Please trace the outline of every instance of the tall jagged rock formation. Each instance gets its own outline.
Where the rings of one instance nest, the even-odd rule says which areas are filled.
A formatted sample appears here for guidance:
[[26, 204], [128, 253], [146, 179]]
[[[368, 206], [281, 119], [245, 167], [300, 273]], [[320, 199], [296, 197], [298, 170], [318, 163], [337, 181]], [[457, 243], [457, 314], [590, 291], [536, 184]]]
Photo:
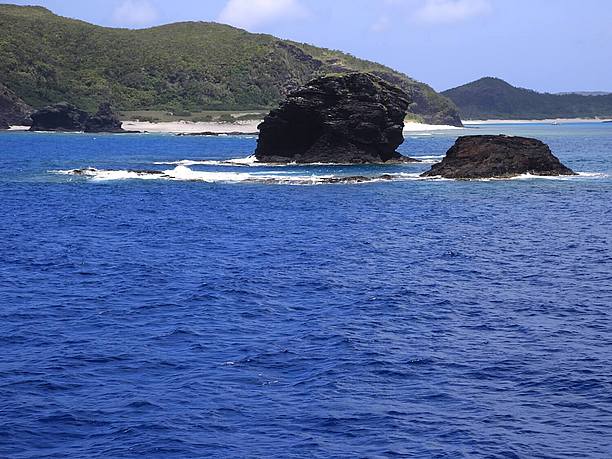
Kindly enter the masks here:
[[365, 73], [350, 74], [327, 76], [314, 79], [301, 88], [289, 94], [279, 108], [271, 111], [259, 127], [260, 133], [256, 153], [257, 159], [262, 162], [287, 163], [381, 163], [395, 161], [410, 161], [395, 150], [403, 141], [403, 128], [407, 109], [410, 103], [409, 96], [402, 90], [373, 75]]

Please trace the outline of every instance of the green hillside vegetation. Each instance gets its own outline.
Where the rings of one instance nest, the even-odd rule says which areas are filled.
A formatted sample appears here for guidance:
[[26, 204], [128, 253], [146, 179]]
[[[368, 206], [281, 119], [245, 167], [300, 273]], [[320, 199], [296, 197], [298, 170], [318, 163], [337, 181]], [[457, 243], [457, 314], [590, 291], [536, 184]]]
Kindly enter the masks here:
[[344, 53], [279, 39], [269, 35], [255, 34], [221, 24], [197, 22], [178, 23], [141, 30], [115, 29], [102, 27], [55, 15], [45, 8], [0, 5], [0, 80], [26, 102], [36, 108], [59, 101], [66, 101], [93, 112], [100, 102], [109, 101], [121, 111], [156, 110], [172, 112], [200, 112], [208, 110], [242, 110], [265, 109], [275, 106], [287, 93], [316, 76], [332, 72], [369, 71], [399, 86], [411, 94], [414, 100], [411, 110], [412, 114], [423, 121], [440, 124], [460, 124], [457, 110], [453, 103], [438, 94], [431, 88], [385, 66], [359, 59]]
[[498, 78], [487, 77], [465, 85], [442, 92], [458, 105], [462, 119], [536, 119], [559, 118], [593, 118], [612, 117], [612, 94], [603, 95], [557, 94], [539, 93], [535, 91], [516, 87]]

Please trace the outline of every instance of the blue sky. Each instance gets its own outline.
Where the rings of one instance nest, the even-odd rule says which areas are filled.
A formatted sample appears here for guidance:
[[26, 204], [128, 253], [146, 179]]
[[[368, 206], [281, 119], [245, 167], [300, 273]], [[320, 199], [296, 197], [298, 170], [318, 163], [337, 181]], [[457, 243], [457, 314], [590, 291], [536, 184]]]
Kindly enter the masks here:
[[286, 38], [344, 51], [391, 66], [433, 86], [436, 90], [444, 90], [484, 76], [498, 76], [516, 85], [543, 91], [601, 90], [612, 91], [612, 0], [275, 0], [26, 0], [13, 3], [42, 5], [59, 14], [106, 26], [138, 28], [179, 21], [196, 20], [225, 22], [255, 32], [263, 32]]

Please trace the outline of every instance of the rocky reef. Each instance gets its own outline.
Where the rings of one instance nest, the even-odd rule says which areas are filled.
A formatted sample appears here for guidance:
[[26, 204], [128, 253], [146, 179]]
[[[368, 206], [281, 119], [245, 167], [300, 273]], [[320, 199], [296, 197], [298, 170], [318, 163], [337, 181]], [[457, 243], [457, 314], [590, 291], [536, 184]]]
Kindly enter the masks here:
[[121, 122], [117, 116], [112, 110], [109, 104], [105, 103], [101, 104], [99, 110], [95, 115], [91, 116], [86, 112], [66, 102], [62, 102], [45, 107], [31, 114], [32, 124], [30, 131], [37, 131], [86, 132], [92, 133], [113, 132], [124, 132], [121, 126]]
[[549, 147], [538, 139], [500, 135], [483, 135], [481, 136], [469, 136], [459, 137], [456, 142], [448, 151], [444, 159], [421, 176], [427, 177], [440, 176], [445, 178], [462, 179], [503, 178], [526, 174], [546, 176], [565, 175], [576, 175], [573, 171], [561, 163], [558, 158], [553, 155]]
[[26, 104], [4, 85], [0, 84], [0, 129], [7, 129], [12, 125], [29, 125], [31, 122], [29, 116], [32, 111], [31, 107]]
[[328, 163], [351, 164], [380, 163], [414, 161], [398, 153], [396, 149], [403, 141], [404, 120], [410, 101], [409, 96], [402, 90], [373, 75], [365, 73], [349, 73], [351, 74], [325, 76], [314, 79], [301, 88], [289, 94], [279, 108], [271, 111], [259, 126], [260, 133], [255, 154], [258, 161], [277, 163]]

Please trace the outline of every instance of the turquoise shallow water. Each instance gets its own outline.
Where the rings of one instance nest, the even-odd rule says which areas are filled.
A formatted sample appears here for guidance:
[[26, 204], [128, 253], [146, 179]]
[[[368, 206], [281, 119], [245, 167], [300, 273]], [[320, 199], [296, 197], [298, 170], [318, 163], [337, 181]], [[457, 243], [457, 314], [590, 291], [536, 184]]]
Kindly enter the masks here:
[[[0, 351], [0, 457], [407, 457], [608, 458], [612, 449], [612, 243], [612, 124], [501, 125], [446, 132], [409, 134], [401, 152], [435, 162], [460, 134], [505, 132], [542, 138], [567, 165], [584, 174], [575, 178], [461, 182], [416, 179], [430, 164], [398, 166], [244, 166], [223, 161], [246, 157], [254, 150], [255, 138], [195, 138], [158, 135], [0, 134]], [[356, 184], [317, 185], [319, 177], [395, 173], [396, 180]], [[128, 169], [174, 170], [174, 180], [126, 175]], [[98, 172], [84, 178], [57, 171], [94, 167]]]

